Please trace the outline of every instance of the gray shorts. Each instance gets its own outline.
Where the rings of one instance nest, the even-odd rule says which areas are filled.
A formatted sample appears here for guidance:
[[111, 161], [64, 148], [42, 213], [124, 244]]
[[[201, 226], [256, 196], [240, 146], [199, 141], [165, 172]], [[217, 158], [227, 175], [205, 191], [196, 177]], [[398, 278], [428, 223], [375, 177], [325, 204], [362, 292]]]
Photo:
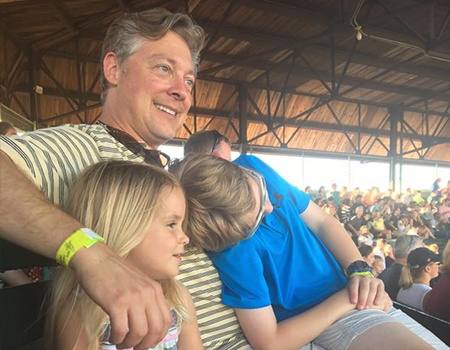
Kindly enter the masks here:
[[432, 333], [400, 310], [393, 308], [387, 314], [379, 310], [370, 309], [361, 311], [353, 310], [342, 317], [330, 326], [311, 343], [299, 350], [347, 350], [354, 339], [372, 327], [383, 323], [394, 322], [399, 322], [403, 324], [415, 334], [424, 340], [436, 349], [442, 350], [450, 348]]

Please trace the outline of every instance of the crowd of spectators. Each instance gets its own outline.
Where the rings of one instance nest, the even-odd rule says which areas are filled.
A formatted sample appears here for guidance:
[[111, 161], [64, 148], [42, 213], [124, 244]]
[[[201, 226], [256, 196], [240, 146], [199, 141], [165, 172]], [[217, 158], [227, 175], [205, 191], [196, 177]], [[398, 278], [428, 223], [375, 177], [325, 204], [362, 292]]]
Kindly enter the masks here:
[[[372, 268], [373, 275], [383, 280], [385, 288], [392, 300], [400, 302], [447, 320], [450, 320], [450, 300], [448, 296], [450, 285], [448, 277], [450, 268], [450, 180], [445, 187], [440, 187], [441, 179], [434, 181], [430, 194], [425, 197], [424, 192], [407, 189], [404, 194], [382, 193], [375, 187], [363, 193], [357, 187], [352, 193], [344, 186], [340, 192], [336, 192], [336, 183], [328, 191], [322, 186], [316, 194], [310, 189], [311, 198], [326, 212], [338, 219], [356, 244], [363, 258]], [[441, 255], [439, 246], [447, 246]], [[439, 287], [433, 292], [434, 285]], [[439, 271], [441, 260], [443, 264]]]
[[445, 187], [434, 188], [426, 198], [421, 191], [414, 191], [409, 188], [402, 194], [396, 194], [391, 191], [382, 194], [376, 186], [362, 193], [358, 187], [351, 192], [345, 186], [338, 192], [336, 184], [332, 184], [328, 192], [323, 185], [314, 193], [308, 185], [308, 192], [313, 200], [326, 212], [336, 217], [347, 230], [357, 245], [364, 241], [382, 238], [389, 240], [394, 239], [405, 234], [420, 236], [424, 239], [449, 238], [450, 232], [450, 179]]

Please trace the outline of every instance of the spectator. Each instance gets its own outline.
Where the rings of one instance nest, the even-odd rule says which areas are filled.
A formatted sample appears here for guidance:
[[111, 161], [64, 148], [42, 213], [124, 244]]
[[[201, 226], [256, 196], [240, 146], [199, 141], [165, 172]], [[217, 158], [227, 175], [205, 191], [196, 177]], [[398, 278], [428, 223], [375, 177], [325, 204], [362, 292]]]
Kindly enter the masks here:
[[360, 193], [360, 189], [359, 187], [355, 187], [350, 196], [350, 200], [352, 205], [356, 203], [356, 198], [359, 194], [361, 201], [361, 205], [362, 203], [362, 195]]
[[319, 200], [326, 201], [327, 199], [327, 195], [324, 186], [320, 186], [315, 196], [315, 201]]
[[399, 282], [400, 289], [397, 295], [397, 301], [401, 302], [412, 307], [422, 310], [424, 309], [423, 304], [428, 292], [431, 291], [430, 280], [437, 277], [439, 272], [439, 256], [435, 254], [425, 247], [420, 247], [410, 252], [407, 258], [407, 264], [402, 269]]
[[392, 245], [388, 244], [386, 244], [384, 248], [384, 253], [386, 264], [386, 268], [388, 268], [395, 262], [395, 258]]
[[372, 218], [373, 224], [371, 228], [371, 233], [373, 233], [374, 237], [378, 238], [382, 237], [387, 239], [391, 239], [392, 237], [391, 231], [386, 229], [383, 218], [380, 211], [380, 210], [375, 209], [372, 214]]
[[428, 245], [427, 247], [433, 252], [438, 255], [439, 255], [439, 246], [435, 243]]
[[208, 131], [210, 130], [202, 130], [192, 135], [186, 143], [184, 147], [184, 151], [185, 155], [192, 153], [198, 153], [211, 155], [222, 158], [227, 160], [231, 160], [231, 145], [229, 140], [226, 136], [221, 134], [216, 130]]
[[3, 135], [9, 137], [17, 135], [17, 131], [15, 127], [10, 123], [5, 121], [0, 121], [0, 135]]
[[358, 246], [360, 246], [363, 244], [367, 245], [371, 247], [373, 246], [373, 236], [370, 232], [367, 225], [363, 225], [362, 227], [361, 225], [360, 231], [357, 242]]
[[440, 184], [442, 180], [441, 178], [437, 178], [433, 183], [431, 187], [431, 199], [436, 202], [439, 202], [441, 198], [442, 195], [441, 190], [441, 186]]
[[343, 186], [340, 192], [340, 198], [342, 202], [343, 200], [347, 199], [349, 200], [348, 205], [350, 205], [350, 192], [349, 194], [347, 186]]
[[389, 295], [392, 300], [396, 300], [399, 289], [400, 289], [399, 284], [400, 275], [403, 267], [406, 263], [409, 252], [419, 247], [423, 246], [421, 238], [417, 236], [409, 236], [405, 235], [396, 239], [394, 246], [394, 250], [395, 262], [389, 267], [384, 270], [378, 277], [384, 282], [385, 290]]
[[363, 212], [364, 210], [363, 197], [361, 194], [357, 194], [354, 199], [353, 202], [352, 206], [351, 211], [353, 215], [356, 215], [356, 208], [361, 207], [363, 208]]
[[344, 226], [349, 222], [351, 218], [350, 201], [348, 198], [344, 198], [346, 199], [343, 199], [341, 205], [338, 209], [338, 214], [339, 220]]
[[374, 262], [374, 258], [373, 247], [366, 244], [363, 244], [359, 246], [358, 249], [364, 261], [371, 267], [372, 267]]
[[[27, 133], [19, 138], [0, 137], [1, 152], [0, 185], [2, 196], [0, 203], [0, 231], [3, 238], [48, 257], [55, 257], [57, 250], [71, 234], [83, 226], [79, 221], [62, 212], [56, 205], [63, 205], [71, 182], [83, 168], [103, 160], [114, 159], [150, 162], [161, 166], [168, 159], [157, 150], [158, 146], [174, 136], [183, 124], [191, 104], [191, 95], [200, 53], [204, 40], [203, 30], [194, 24], [189, 16], [182, 14], [173, 14], [166, 10], [155, 8], [138, 13], [125, 13], [110, 26], [103, 44], [101, 73], [103, 110], [98, 125], [69, 125]], [[105, 244], [97, 243], [88, 249], [80, 248], [69, 262], [85, 292], [109, 314], [113, 326], [111, 341], [125, 349], [139, 344], [139, 348], [147, 348], [154, 345], [164, 337], [172, 319], [159, 283], [151, 279], [112, 252]], [[23, 220], [23, 213], [27, 213], [27, 220]]]
[[410, 228], [409, 220], [407, 216], [403, 215], [401, 215], [400, 218], [397, 223], [398, 229], [397, 233], [397, 237], [407, 234], [409, 232]]
[[376, 240], [376, 244], [373, 250], [373, 252], [375, 256], [379, 256], [382, 260], [383, 264], [382, 263], [383, 271], [386, 267], [386, 263], [384, 253], [384, 249], [387, 242], [385, 239], [381, 238], [380, 238]]
[[[310, 197], [312, 201], [314, 197], [311, 191], [311, 187], [310, 186], [306, 186], [304, 190], [304, 192], [308, 194]], [[223, 158], [222, 156], [221, 158]]]
[[444, 224], [449, 224], [450, 222], [450, 197], [446, 198], [444, 198], [442, 203], [439, 208], [438, 211], [440, 215], [440, 222], [442, 222]]
[[384, 265], [383, 267], [384, 262], [382, 258], [380, 256], [376, 255], [374, 255], [374, 260], [372, 266], [372, 272], [374, 276], [375, 277], [379, 276], [382, 272], [384, 269]]
[[441, 275], [431, 291], [427, 295], [424, 301], [424, 310], [432, 315], [440, 318], [450, 322], [450, 253], [450, 239], [446, 245], [443, 252], [443, 264], [441, 267]]
[[327, 199], [332, 198], [333, 202], [336, 207], [339, 207], [341, 203], [341, 200], [339, 191], [337, 189], [337, 185], [338, 184], [334, 183], [331, 185], [331, 189], [327, 194]]
[[366, 220], [363, 218], [364, 210], [363, 206], [358, 206], [355, 210], [355, 216], [353, 216], [347, 224], [346, 227], [347, 229], [351, 234], [355, 242], [360, 234], [360, 230], [362, 226], [367, 224]]

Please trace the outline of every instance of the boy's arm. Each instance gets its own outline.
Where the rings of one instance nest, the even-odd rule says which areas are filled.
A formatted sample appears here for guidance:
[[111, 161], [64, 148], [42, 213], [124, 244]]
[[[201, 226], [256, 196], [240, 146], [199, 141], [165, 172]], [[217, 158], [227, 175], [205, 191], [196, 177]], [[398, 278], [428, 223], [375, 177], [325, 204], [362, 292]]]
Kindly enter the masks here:
[[[345, 270], [351, 263], [357, 260], [362, 260], [362, 257], [354, 243], [339, 222], [325, 213], [314, 203], [310, 201], [307, 208], [300, 216], [307, 226], [321, 239], [343, 269]], [[377, 278], [355, 276], [350, 279], [348, 285], [351, 303], [356, 304], [358, 309], [375, 306], [387, 301], [383, 300], [389, 298], [384, 290], [383, 282]]]
[[350, 303], [349, 299], [348, 290], [344, 289], [325, 300], [320, 304], [305, 312], [278, 323], [276, 319], [271, 306], [257, 309], [235, 309], [238, 318], [242, 328], [253, 349], [258, 350], [266, 350], [278, 349], [276, 350], [298, 349], [310, 342], [314, 339], [339, 318], [348, 312], [354, 309], [355, 305]]

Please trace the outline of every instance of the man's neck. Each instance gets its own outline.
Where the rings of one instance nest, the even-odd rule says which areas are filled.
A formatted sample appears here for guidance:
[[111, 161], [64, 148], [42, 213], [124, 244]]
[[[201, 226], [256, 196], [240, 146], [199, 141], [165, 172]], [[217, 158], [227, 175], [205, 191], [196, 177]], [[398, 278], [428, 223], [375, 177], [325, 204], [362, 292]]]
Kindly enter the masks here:
[[407, 259], [405, 258], [395, 258], [395, 263], [402, 265], [406, 265], [407, 261]]

